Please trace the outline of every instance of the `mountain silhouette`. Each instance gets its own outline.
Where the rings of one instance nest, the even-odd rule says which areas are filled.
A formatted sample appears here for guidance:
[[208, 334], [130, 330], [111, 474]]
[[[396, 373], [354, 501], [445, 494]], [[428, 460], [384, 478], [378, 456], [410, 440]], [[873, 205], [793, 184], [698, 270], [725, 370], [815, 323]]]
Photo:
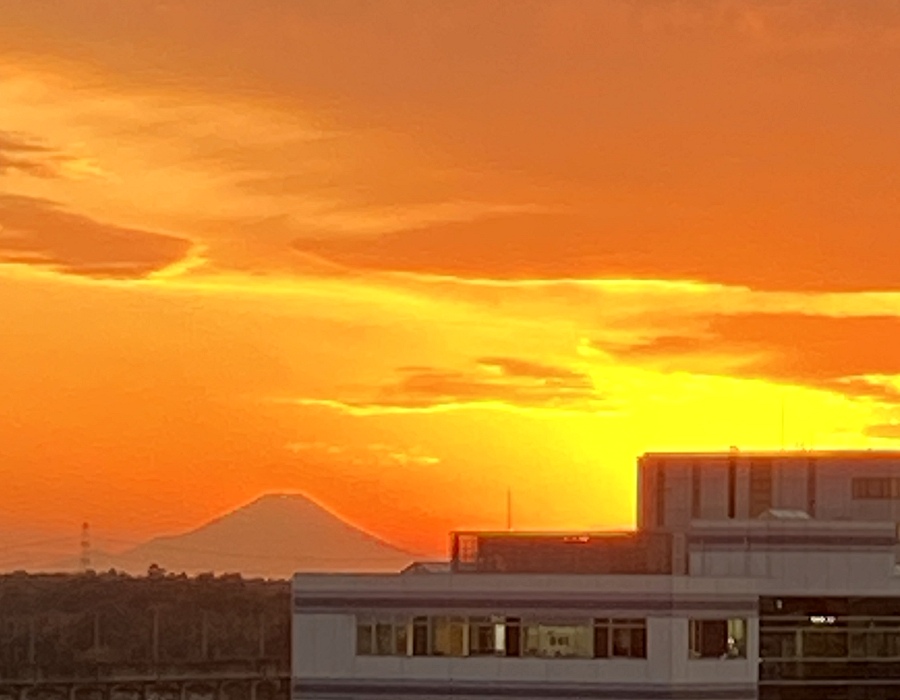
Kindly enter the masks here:
[[195, 529], [179, 535], [158, 537], [120, 554], [93, 553], [91, 566], [98, 571], [112, 568], [137, 575], [144, 574], [153, 563], [171, 573], [239, 573], [247, 577], [287, 578], [296, 572], [396, 572], [410, 563], [417, 557], [351, 525], [303, 495], [269, 494]]

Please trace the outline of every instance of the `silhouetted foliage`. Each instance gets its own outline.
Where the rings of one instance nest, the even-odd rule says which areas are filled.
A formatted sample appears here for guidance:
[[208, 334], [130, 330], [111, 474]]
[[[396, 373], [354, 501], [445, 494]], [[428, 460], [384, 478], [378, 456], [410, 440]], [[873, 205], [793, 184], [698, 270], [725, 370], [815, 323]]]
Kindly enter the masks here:
[[34, 665], [60, 672], [87, 664], [200, 664], [227, 661], [241, 662], [270, 661], [289, 664], [290, 630], [290, 584], [286, 581], [246, 580], [236, 575], [190, 578], [151, 567], [147, 577], [137, 578], [113, 571], [97, 574], [73, 575], [29, 575], [22, 573], [0, 576], [0, 671]]

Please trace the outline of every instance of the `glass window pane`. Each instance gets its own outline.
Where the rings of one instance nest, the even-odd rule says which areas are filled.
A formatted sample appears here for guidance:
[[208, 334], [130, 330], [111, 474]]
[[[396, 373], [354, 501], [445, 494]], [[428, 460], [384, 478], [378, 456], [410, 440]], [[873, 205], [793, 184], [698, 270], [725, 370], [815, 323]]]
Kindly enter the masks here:
[[508, 618], [506, 622], [504, 633], [505, 637], [506, 656], [513, 657], [517, 657], [521, 655], [521, 630], [519, 618]]
[[469, 635], [470, 639], [469, 644], [469, 654], [474, 656], [481, 655], [493, 655], [496, 651], [495, 643], [496, 639], [495, 625], [487, 619], [482, 620], [470, 620]]
[[646, 643], [646, 629], [644, 628], [632, 630], [631, 639], [631, 658], [647, 658]]
[[706, 620], [702, 622], [700, 629], [700, 656], [706, 658], [717, 658], [725, 655], [727, 651], [727, 622], [723, 620]]
[[525, 655], [546, 658], [590, 658], [593, 654], [593, 627], [588, 625], [530, 624], [525, 627]]
[[395, 628], [395, 641], [394, 652], [396, 655], [405, 656], [408, 654], [408, 626], [404, 623], [398, 623]]
[[881, 632], [869, 632], [867, 636], [867, 641], [868, 657], [881, 658], [889, 656], [888, 642], [885, 634]]
[[631, 644], [631, 629], [614, 628], [612, 631], [612, 656], [617, 657], [626, 657], [630, 656]]
[[786, 632], [762, 631], [760, 641], [760, 654], [762, 658], [794, 658], [796, 655], [796, 633], [792, 631]]
[[744, 619], [729, 619], [728, 624], [727, 653], [728, 658], [746, 658], [746, 625]]
[[465, 625], [462, 620], [446, 617], [434, 617], [432, 621], [431, 644], [431, 654], [438, 656], [463, 656], [464, 648], [464, 637]]
[[375, 628], [375, 653], [378, 655], [392, 655], [394, 651], [393, 638], [393, 622], [377, 622]]
[[886, 646], [887, 656], [894, 658], [900, 657], [900, 632], [895, 631], [885, 632], [886, 638]]
[[540, 635], [538, 626], [534, 625], [526, 625], [522, 627], [522, 656], [538, 656], [540, 643], [539, 639]]
[[429, 624], [428, 623], [428, 618], [420, 617], [414, 619], [413, 630], [413, 656], [427, 656], [429, 652], [428, 635]]
[[805, 632], [803, 636], [803, 657], [808, 658], [843, 658], [848, 656], [848, 636], [846, 632], [831, 631], [825, 632], [815, 631], [813, 632]]
[[595, 625], [594, 630], [594, 658], [607, 658], [609, 655], [609, 628], [604, 625]]
[[727, 620], [690, 620], [689, 625], [689, 637], [690, 657], [695, 658], [746, 658], [746, 621], [742, 619], [729, 619]]
[[373, 652], [372, 625], [366, 622], [357, 623], [357, 628], [356, 653], [359, 655], [371, 655]]

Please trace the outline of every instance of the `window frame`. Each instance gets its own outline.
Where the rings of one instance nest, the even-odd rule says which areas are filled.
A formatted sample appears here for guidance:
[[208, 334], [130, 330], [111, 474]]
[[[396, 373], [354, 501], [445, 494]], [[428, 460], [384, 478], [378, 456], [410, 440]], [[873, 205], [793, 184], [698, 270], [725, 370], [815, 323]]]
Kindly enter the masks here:
[[[647, 618], [595, 618], [593, 622], [594, 632], [594, 659], [647, 659]], [[616, 633], [628, 632], [628, 652], [623, 654], [616, 652]], [[598, 643], [602, 639], [605, 643], [604, 649], [599, 648]]]
[[[725, 661], [736, 660], [746, 660], [748, 656], [748, 618], [730, 617], [728, 618], [689, 618], [688, 623], [688, 659], [693, 660], [721, 660]], [[711, 625], [724, 625], [724, 646], [721, 654], [707, 654], [703, 651], [705, 628]], [[735, 631], [740, 628], [740, 635]], [[734, 653], [730, 653], [730, 649], [734, 649]], [[734, 640], [733, 646], [728, 645]]]

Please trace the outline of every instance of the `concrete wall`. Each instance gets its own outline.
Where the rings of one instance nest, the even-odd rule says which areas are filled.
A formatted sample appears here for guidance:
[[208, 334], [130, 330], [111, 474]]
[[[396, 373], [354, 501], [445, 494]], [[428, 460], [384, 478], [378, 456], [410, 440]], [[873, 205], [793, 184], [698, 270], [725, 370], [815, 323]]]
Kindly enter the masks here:
[[894, 555], [892, 551], [859, 551], [836, 554], [832, 551], [800, 551], [796, 550], [770, 551], [759, 548], [749, 548], [743, 551], [709, 548], [695, 548], [689, 555], [691, 575], [715, 577], [771, 578], [790, 586], [820, 585], [824, 580], [827, 585], [842, 588], [865, 588], [875, 581], [883, 584], [892, 574], [894, 567]]

